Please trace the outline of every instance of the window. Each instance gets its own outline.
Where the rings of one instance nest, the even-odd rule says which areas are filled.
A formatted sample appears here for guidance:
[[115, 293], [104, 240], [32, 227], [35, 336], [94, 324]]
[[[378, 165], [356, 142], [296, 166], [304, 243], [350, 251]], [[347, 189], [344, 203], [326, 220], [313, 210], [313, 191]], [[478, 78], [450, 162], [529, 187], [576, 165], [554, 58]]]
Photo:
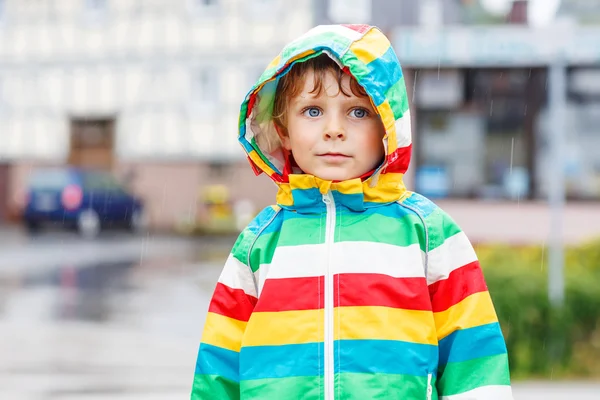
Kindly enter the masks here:
[[217, 16], [221, 9], [221, 5], [219, 0], [188, 0], [189, 9], [194, 16], [201, 17], [212, 17]]
[[417, 191], [432, 197], [484, 198], [520, 200], [535, 197], [537, 190], [535, 154], [535, 120], [545, 99], [545, 75], [542, 69], [482, 69], [456, 70], [449, 76], [449, 70], [419, 70], [415, 86], [415, 104], [418, 108], [415, 139], [417, 151], [415, 155], [416, 169], [415, 181]]
[[84, 18], [87, 23], [91, 23], [93, 25], [102, 21], [105, 15], [108, 10], [107, 0], [84, 0]]
[[246, 12], [254, 19], [263, 20], [278, 17], [281, 12], [281, 3], [277, 0], [252, 0], [244, 2], [246, 8]]
[[106, 10], [107, 6], [107, 0], [85, 0], [85, 6], [87, 11], [96, 12], [102, 11]]
[[207, 67], [201, 67], [192, 72], [192, 83], [191, 87], [192, 93], [192, 100], [195, 105], [204, 108], [211, 108], [215, 107], [219, 99], [219, 95], [218, 74], [216, 68], [205, 66]]

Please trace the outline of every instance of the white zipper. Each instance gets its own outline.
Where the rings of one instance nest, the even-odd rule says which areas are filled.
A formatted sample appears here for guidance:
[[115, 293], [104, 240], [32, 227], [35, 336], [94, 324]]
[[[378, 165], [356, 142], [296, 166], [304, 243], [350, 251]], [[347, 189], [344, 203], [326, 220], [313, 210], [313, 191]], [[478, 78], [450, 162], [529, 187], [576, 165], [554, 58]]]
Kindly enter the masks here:
[[432, 400], [432, 394], [433, 390], [432, 385], [432, 375], [430, 372], [427, 377], [427, 393], [426, 400]]
[[327, 262], [324, 277], [324, 380], [325, 400], [334, 400], [335, 396], [334, 379], [334, 345], [333, 336], [334, 304], [334, 290], [333, 275], [331, 271], [332, 251], [331, 247], [334, 241], [334, 237], [336, 221], [336, 216], [335, 203], [330, 191], [323, 196], [323, 201], [326, 205], [327, 212], [326, 217], [326, 236], [325, 241], [327, 249]]

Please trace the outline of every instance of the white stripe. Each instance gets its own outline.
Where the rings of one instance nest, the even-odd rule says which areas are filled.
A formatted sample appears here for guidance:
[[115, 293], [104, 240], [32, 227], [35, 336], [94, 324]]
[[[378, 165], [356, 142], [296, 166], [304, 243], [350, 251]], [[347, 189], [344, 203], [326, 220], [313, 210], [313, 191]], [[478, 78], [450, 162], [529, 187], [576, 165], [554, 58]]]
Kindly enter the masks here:
[[323, 267], [326, 255], [326, 247], [322, 244], [314, 244], [310, 245], [282, 246], [276, 248], [270, 265], [261, 265], [259, 271], [260, 281], [264, 282], [265, 279], [295, 278], [319, 276], [323, 275]]
[[448, 278], [451, 272], [461, 267], [477, 260], [476, 254], [470, 242], [467, 237], [462, 231], [446, 239], [443, 244], [429, 252], [428, 263], [428, 284], [436, 282], [440, 280]]
[[412, 132], [410, 112], [407, 111], [401, 118], [395, 121], [397, 147], [401, 148], [409, 146], [412, 142], [411, 138]]
[[335, 269], [334, 273], [368, 273], [383, 274], [398, 278], [411, 277], [424, 277], [424, 254], [421, 250], [418, 244], [407, 246], [400, 246], [389, 244], [361, 241], [354, 242], [339, 242], [334, 244], [333, 250], [333, 254], [335, 262]]
[[[383, 274], [398, 278], [407, 277], [424, 277], [424, 254], [417, 244], [405, 247], [388, 244], [369, 242], [337, 242], [332, 245], [332, 258], [335, 262], [332, 266], [332, 273], [368, 273]], [[256, 275], [260, 290], [267, 278], [273, 279], [324, 276], [323, 266], [326, 255], [326, 247], [322, 244], [312, 245], [284, 246], [276, 248], [271, 264], [262, 264]]]
[[233, 289], [242, 289], [245, 293], [255, 297], [257, 297], [256, 288], [255, 290], [253, 275], [251, 269], [246, 265], [238, 260], [232, 255], [230, 254], [226, 262], [222, 272], [218, 280], [218, 282], [223, 284]]
[[493, 385], [476, 388], [470, 391], [455, 395], [443, 396], [439, 400], [513, 400], [512, 390], [510, 386], [506, 385]]

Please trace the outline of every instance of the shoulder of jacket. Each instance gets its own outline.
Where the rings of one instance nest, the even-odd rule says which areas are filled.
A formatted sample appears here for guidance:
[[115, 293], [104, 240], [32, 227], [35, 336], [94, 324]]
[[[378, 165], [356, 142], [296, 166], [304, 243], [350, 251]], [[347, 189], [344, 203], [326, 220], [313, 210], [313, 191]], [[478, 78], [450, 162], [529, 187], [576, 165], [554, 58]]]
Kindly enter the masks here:
[[253, 247], [260, 236], [266, 229], [276, 218], [279, 214], [281, 208], [277, 206], [268, 206], [256, 215], [240, 233], [233, 247], [232, 252], [235, 257], [241, 261], [246, 262]]
[[409, 191], [398, 201], [399, 205], [412, 211], [416, 213], [421, 217], [425, 219], [431, 215], [431, 214], [443, 212], [440, 207], [436, 205], [433, 201], [422, 195], [418, 193]]

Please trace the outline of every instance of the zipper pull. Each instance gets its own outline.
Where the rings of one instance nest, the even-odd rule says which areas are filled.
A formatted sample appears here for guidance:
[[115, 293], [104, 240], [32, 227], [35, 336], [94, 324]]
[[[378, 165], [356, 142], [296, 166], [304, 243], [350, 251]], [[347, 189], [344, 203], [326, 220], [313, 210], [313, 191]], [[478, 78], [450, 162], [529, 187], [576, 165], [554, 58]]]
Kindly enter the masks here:
[[323, 202], [328, 205], [331, 204], [331, 199], [329, 193], [325, 194], [322, 197]]

